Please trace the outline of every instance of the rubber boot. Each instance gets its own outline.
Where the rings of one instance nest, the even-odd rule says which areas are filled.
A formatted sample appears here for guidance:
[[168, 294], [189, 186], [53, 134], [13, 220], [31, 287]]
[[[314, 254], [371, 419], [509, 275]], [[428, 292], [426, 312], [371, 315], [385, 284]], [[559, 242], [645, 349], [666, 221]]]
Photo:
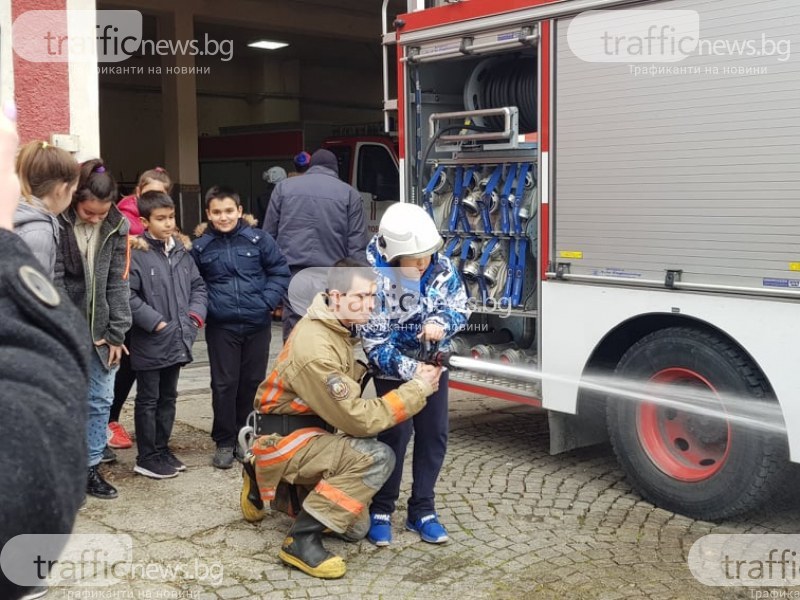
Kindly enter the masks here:
[[264, 504], [260, 496], [253, 464], [254, 457], [249, 457], [243, 461], [243, 470], [242, 474], [243, 478], [242, 488], [240, 496], [240, 504], [242, 513], [244, 518], [247, 522], [254, 523], [263, 520], [265, 513]]
[[326, 579], [334, 579], [342, 577], [346, 571], [346, 566], [343, 559], [327, 551], [322, 544], [322, 533], [326, 526], [308, 514], [305, 510], [301, 510], [283, 543], [279, 556], [284, 563], [297, 568], [311, 576]]

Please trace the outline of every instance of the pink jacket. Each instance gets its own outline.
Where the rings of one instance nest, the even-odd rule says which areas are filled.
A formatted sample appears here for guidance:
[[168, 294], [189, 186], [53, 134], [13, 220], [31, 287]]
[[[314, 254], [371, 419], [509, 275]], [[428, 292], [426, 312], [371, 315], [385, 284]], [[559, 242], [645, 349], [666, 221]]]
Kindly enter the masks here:
[[144, 228], [140, 220], [137, 203], [137, 197], [134, 195], [128, 195], [118, 202], [117, 207], [122, 214], [126, 217], [130, 224], [130, 229], [129, 233], [132, 237], [144, 234]]

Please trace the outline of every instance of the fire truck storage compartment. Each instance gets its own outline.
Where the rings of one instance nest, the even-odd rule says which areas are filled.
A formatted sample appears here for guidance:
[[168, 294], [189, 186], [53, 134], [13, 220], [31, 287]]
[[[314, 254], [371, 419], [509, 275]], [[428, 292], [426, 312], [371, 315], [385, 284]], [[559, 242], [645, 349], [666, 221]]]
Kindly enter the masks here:
[[[783, 56], [715, 56], [700, 52], [680, 60], [680, 76], [671, 75], [663, 62], [651, 68], [652, 74], [635, 75], [633, 66], [622, 63], [585, 62], [571, 51], [568, 37], [569, 19], [557, 22], [556, 37], [554, 196], [556, 256], [571, 256], [570, 274], [608, 277], [623, 282], [642, 280], [664, 281], [668, 272], [679, 273], [682, 285], [725, 285], [767, 291], [797, 285], [792, 266], [800, 255], [800, 204], [797, 200], [800, 172], [798, 87], [800, 62]], [[678, 0], [663, 4], [665, 8], [699, 11], [703, 38], [713, 40], [771, 39], [800, 44], [800, 5], [792, 0], [753, 3], [741, 1], [700, 3]]]
[[[453, 351], [462, 355], [520, 365], [537, 363], [536, 339], [537, 293], [538, 192], [537, 150], [536, 143], [519, 143], [522, 134], [532, 134], [538, 130], [537, 46], [528, 46], [503, 52], [432, 60], [408, 61], [406, 82], [407, 182], [413, 201], [422, 204], [433, 218], [446, 242], [442, 250], [461, 273], [473, 312], [467, 331], [454, 338]], [[463, 372], [454, 377], [482, 387], [515, 392], [520, 396], [539, 397], [539, 385]], [[512, 123], [513, 132], [504, 139], [470, 139], [469, 135], [500, 131]], [[484, 115], [481, 111], [511, 108], [503, 113]], [[433, 120], [443, 116], [433, 131]]]

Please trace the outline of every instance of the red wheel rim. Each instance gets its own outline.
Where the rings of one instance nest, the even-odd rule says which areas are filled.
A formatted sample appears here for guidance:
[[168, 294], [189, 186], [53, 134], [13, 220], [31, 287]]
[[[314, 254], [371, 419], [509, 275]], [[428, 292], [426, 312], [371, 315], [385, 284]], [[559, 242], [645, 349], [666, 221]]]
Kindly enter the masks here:
[[[641, 403], [637, 411], [637, 428], [640, 441], [651, 460], [664, 473], [674, 479], [686, 482], [697, 482], [711, 478], [723, 467], [728, 456], [731, 439], [730, 423], [727, 419], [713, 418], [652, 403]], [[652, 383], [675, 385], [687, 385], [709, 391], [718, 398], [717, 391], [711, 383], [699, 374], [689, 369], [675, 367], [661, 370], [650, 378]], [[724, 411], [721, 400], [718, 407]]]

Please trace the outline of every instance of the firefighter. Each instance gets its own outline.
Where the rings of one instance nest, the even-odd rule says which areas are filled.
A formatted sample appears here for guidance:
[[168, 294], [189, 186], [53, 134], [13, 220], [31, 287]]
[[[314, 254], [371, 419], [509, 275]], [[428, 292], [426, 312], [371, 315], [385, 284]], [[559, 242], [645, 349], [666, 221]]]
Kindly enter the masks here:
[[375, 274], [368, 266], [354, 259], [339, 260], [329, 273], [326, 292], [316, 296], [307, 314], [297, 325], [278, 357], [276, 366], [259, 388], [255, 400], [258, 417], [257, 435], [251, 456], [246, 458], [241, 502], [244, 518], [249, 521], [259, 521], [264, 515], [263, 502], [274, 500], [280, 482], [311, 489], [304, 500], [279, 553], [281, 561], [315, 577], [339, 578], [347, 571], [343, 559], [327, 551], [320, 540], [326, 528], [351, 542], [363, 538], [369, 529], [368, 505], [394, 468], [394, 454], [387, 446], [374, 438], [377, 434], [415, 415], [425, 406], [427, 397], [437, 390], [441, 368], [425, 365], [414, 378], [382, 397], [363, 398], [360, 382], [367, 368], [355, 360], [353, 350], [359, 326], [367, 322], [374, 306]]

